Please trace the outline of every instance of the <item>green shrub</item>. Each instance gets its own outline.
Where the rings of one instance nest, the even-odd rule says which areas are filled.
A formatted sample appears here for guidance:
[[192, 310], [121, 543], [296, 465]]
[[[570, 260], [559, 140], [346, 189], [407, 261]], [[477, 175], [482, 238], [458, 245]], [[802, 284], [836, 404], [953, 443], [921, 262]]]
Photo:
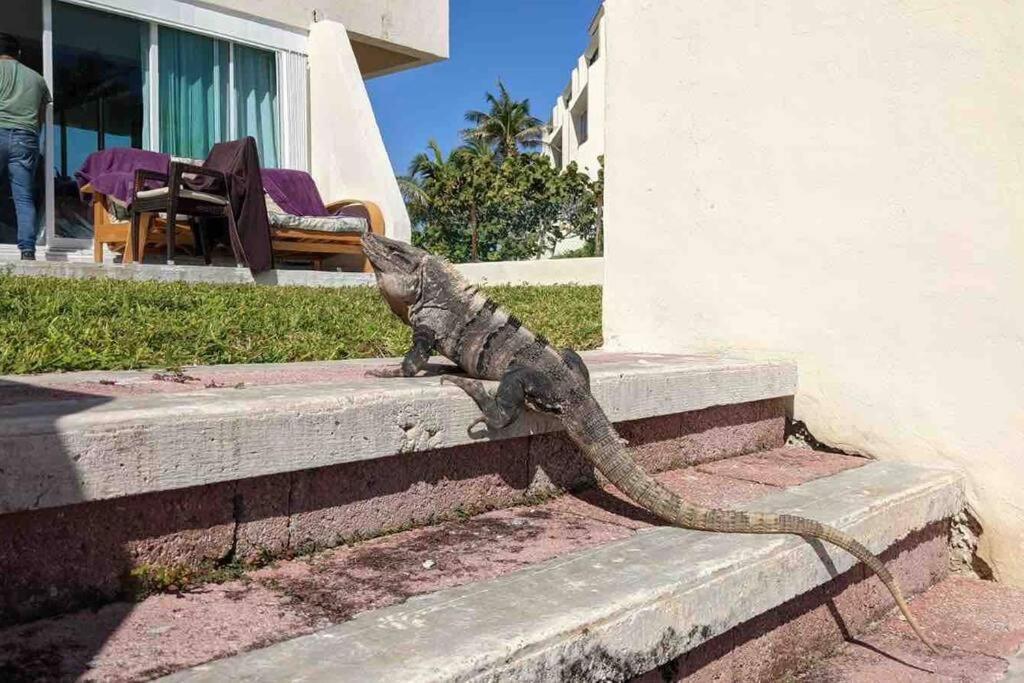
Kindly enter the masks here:
[[[177, 367], [199, 364], [264, 363], [396, 356], [405, 353], [411, 340], [409, 330], [393, 316], [374, 287], [324, 289], [301, 287], [265, 287], [20, 277], [0, 274], [0, 374]], [[601, 287], [591, 286], [505, 286], [488, 288], [487, 293], [517, 315], [529, 327], [559, 345], [588, 350], [601, 344]]]
[[552, 259], [584, 258], [593, 257], [597, 254], [593, 240], [585, 243], [580, 247], [552, 255]]

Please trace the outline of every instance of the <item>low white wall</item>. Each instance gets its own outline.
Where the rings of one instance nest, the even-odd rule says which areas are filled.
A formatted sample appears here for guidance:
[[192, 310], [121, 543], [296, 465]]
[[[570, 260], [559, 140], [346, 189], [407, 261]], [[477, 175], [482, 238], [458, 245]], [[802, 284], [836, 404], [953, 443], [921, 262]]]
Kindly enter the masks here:
[[384, 213], [387, 236], [406, 241], [410, 240], [410, 223], [378, 125], [344, 25], [335, 21], [326, 20], [313, 23], [309, 37], [309, 63], [311, 170], [325, 202], [351, 198], [371, 200], [379, 204]]
[[547, 259], [541, 260], [470, 263], [456, 265], [457, 270], [472, 283], [498, 285], [505, 284], [525, 284], [540, 285], [563, 284], [602, 285], [604, 280], [604, 259], [599, 257], [589, 258]]
[[[324, 287], [376, 286], [374, 277], [371, 273], [319, 271], [300, 269], [277, 269], [260, 273], [254, 278], [247, 268], [178, 264], [171, 266], [160, 264], [96, 264], [86, 260], [84, 251], [81, 259], [65, 261], [19, 261], [17, 253], [0, 251], [0, 275], [51, 277], [75, 279], [108, 279], [134, 281], [187, 282], [214, 284], [244, 284]], [[467, 279], [478, 284], [519, 284], [540, 285], [563, 284], [601, 285], [603, 281], [603, 258], [541, 260], [539, 261], [459, 264], [455, 266]]]
[[993, 0], [967, 2], [747, 0], [723, 3], [606, 1], [607, 61], [605, 335], [608, 348], [653, 351], [736, 349], [790, 355], [801, 369], [794, 411], [820, 440], [884, 458], [959, 466], [969, 476], [969, 505], [985, 527], [980, 551], [999, 579], [1024, 584], [1024, 174], [1020, 83], [1024, 81], [1024, 15], [1017, 4]]

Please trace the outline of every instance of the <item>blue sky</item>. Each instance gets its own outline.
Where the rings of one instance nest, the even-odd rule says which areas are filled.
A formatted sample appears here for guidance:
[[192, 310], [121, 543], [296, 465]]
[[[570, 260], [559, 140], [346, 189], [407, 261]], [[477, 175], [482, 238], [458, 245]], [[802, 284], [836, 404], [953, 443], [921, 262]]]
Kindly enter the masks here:
[[446, 152], [461, 143], [457, 132], [465, 127], [464, 114], [467, 109], [485, 109], [484, 94], [488, 91], [495, 92], [499, 77], [516, 99], [529, 98], [532, 114], [547, 122], [555, 99], [569, 81], [571, 71], [589, 41], [587, 30], [601, 0], [450, 0], [449, 60], [367, 81], [367, 87], [389, 156], [397, 173], [404, 174], [411, 157], [424, 149], [430, 138], [435, 138]]

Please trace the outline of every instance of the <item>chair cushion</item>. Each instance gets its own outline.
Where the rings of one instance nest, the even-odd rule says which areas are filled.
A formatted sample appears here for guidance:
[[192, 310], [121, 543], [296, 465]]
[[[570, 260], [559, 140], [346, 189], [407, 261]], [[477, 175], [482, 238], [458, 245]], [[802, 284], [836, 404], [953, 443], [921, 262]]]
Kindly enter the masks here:
[[[223, 206], [228, 204], [227, 200], [223, 197], [203, 192], [182, 188], [179, 193], [179, 198], [217, 204]], [[136, 197], [142, 199], [156, 198], [168, 195], [169, 189], [166, 187], [150, 190], [146, 190], [137, 192]]]
[[343, 233], [362, 234], [368, 231], [368, 222], [364, 218], [352, 216], [328, 216], [324, 217], [302, 216], [296, 216], [282, 212], [268, 211], [269, 219], [272, 227], [282, 229], [294, 229], [330, 233]]
[[267, 191], [264, 195], [265, 198], [268, 214], [278, 213], [281, 214], [286, 214], [287, 212], [282, 209]]

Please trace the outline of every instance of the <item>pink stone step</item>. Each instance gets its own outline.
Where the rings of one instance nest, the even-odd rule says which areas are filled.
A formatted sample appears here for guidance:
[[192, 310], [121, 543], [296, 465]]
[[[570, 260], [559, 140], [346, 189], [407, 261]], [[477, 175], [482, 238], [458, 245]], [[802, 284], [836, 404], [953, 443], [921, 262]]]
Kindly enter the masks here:
[[[520, 505], [529, 498], [593, 485], [593, 469], [563, 435], [555, 433], [479, 442], [426, 452], [409, 453], [213, 484], [0, 515], [0, 623], [36, 618], [116, 596], [132, 568], [148, 565], [200, 567], [230, 557], [245, 561], [322, 549], [398, 528], [421, 525], [459, 513]], [[617, 423], [621, 434], [630, 441], [634, 458], [653, 473], [783, 445], [785, 399], [770, 399]], [[127, 440], [125, 450], [136, 448]]]
[[960, 576], [951, 576], [919, 596], [913, 601], [913, 609], [922, 621], [929, 624], [929, 633], [939, 650], [939, 655], [930, 654], [913, 635], [905, 621], [894, 614], [842, 647], [835, 655], [809, 667], [796, 679], [802, 681], [828, 681], [838, 683], [873, 683], [877, 681], [918, 681], [925, 683], [944, 681], [1001, 681], [1013, 661], [1019, 664], [1024, 651], [1024, 590], [997, 583]]
[[[317, 630], [348, 619], [361, 612], [404, 601], [409, 597], [504, 575], [564, 554], [620, 540], [657, 521], [625, 500], [614, 490], [592, 490], [539, 505], [491, 512], [466, 519], [399, 533], [275, 564], [221, 585], [209, 585], [174, 594], [155, 595], [135, 604], [119, 603], [0, 630], [0, 673], [31, 678], [83, 676], [99, 680], [141, 680]], [[689, 469], [659, 474], [660, 481], [694, 502], [727, 506], [752, 500], [780, 489], [774, 468], [786, 468], [788, 486], [863, 464], [864, 460], [795, 449], [780, 449], [734, 459], [734, 467], [719, 473]]]

